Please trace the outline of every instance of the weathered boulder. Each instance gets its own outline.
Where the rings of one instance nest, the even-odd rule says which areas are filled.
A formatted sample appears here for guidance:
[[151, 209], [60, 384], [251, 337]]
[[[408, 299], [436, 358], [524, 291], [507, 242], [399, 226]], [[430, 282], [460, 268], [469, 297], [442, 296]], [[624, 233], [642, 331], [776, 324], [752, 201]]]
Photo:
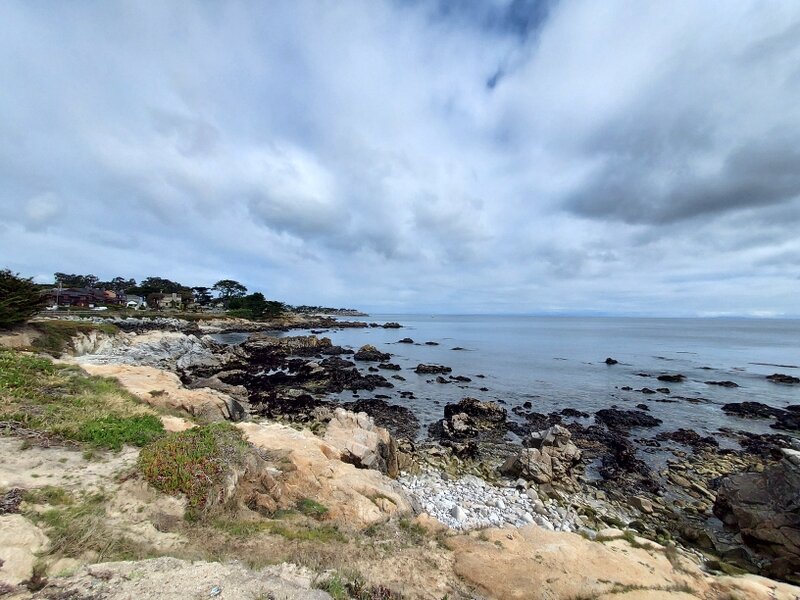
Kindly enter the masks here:
[[374, 346], [368, 344], [361, 347], [354, 355], [354, 359], [360, 361], [369, 361], [384, 362], [389, 360], [391, 356], [389, 353], [385, 353], [380, 351]]
[[263, 334], [253, 334], [242, 346], [248, 351], [271, 350], [278, 349], [290, 354], [306, 355], [320, 352], [333, 346], [330, 338], [324, 337], [319, 339], [316, 335], [302, 336], [279, 337], [261, 333]]
[[571, 432], [559, 425], [555, 425], [547, 429], [533, 433], [527, 442], [530, 447], [522, 449], [518, 454], [510, 456], [500, 468], [502, 474], [512, 477], [520, 477], [541, 484], [564, 484], [569, 482], [573, 475], [573, 469], [580, 461], [582, 453], [571, 440]]
[[393, 478], [398, 476], [398, 465], [397, 446], [395, 441], [386, 429], [376, 426], [372, 417], [363, 412], [356, 413], [337, 408], [334, 412], [334, 416], [328, 424], [324, 439], [328, 443], [340, 451], [342, 460], [361, 468], [377, 470]]
[[720, 485], [713, 511], [725, 524], [739, 532], [745, 545], [757, 553], [766, 574], [800, 583], [800, 451], [783, 449], [784, 457], [778, 464], [769, 467], [760, 473], [752, 472], [735, 474], [725, 477]]

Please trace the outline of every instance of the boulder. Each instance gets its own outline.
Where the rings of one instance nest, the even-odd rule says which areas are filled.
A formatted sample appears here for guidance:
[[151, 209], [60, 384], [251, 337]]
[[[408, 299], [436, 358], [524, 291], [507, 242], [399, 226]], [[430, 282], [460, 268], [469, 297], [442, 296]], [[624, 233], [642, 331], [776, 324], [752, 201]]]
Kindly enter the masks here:
[[618, 362], [616, 359], [609, 357], [604, 360], [605, 364], [610, 366], [618, 364]]
[[714, 514], [727, 526], [739, 532], [745, 545], [755, 552], [763, 566], [765, 573], [771, 576], [789, 579], [798, 584], [800, 579], [800, 451], [783, 449], [784, 457], [779, 463], [767, 468], [762, 472], [751, 472], [729, 475], [722, 480], [713, 509]]
[[663, 374], [656, 377], [659, 381], [675, 383], [680, 383], [686, 379], [684, 375], [680, 374]]
[[547, 429], [532, 434], [527, 442], [530, 447], [524, 448], [518, 453], [509, 457], [499, 469], [502, 474], [511, 477], [519, 477], [541, 484], [559, 483], [563, 484], [568, 482], [573, 476], [573, 468], [580, 462], [581, 452], [571, 440], [571, 433], [565, 428], [559, 425], [555, 425]]
[[360, 361], [369, 361], [384, 362], [389, 360], [391, 356], [390, 354], [381, 352], [374, 346], [368, 344], [361, 347], [354, 355], [354, 359]]
[[327, 426], [324, 440], [339, 450], [343, 460], [361, 468], [377, 470], [393, 478], [398, 477], [398, 463], [397, 446], [395, 441], [386, 429], [376, 426], [372, 417], [363, 412], [356, 413], [337, 408], [332, 419]]
[[775, 408], [759, 402], [750, 401], [738, 403], [728, 403], [723, 405], [722, 409], [725, 413], [745, 418], [771, 418], [776, 417], [784, 412], [780, 409]]

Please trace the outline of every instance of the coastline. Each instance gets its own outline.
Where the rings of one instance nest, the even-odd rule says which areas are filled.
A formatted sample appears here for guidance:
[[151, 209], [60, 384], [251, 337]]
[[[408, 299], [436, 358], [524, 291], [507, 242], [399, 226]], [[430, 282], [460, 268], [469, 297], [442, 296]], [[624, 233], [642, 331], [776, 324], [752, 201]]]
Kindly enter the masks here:
[[[649, 473], [631, 455], [624, 430], [555, 430], [557, 423], [533, 419], [521, 436], [541, 435], [535, 469], [531, 468], [530, 446], [525, 465], [504, 464], [525, 448], [504, 441], [508, 420], [505, 408], [480, 403], [446, 408], [438, 439], [419, 440], [409, 436], [396, 424], [409, 416], [378, 398], [372, 424], [366, 421], [356, 428], [358, 440], [382, 424], [393, 434], [399, 479], [377, 494], [402, 493], [391, 502], [397, 508], [406, 496], [409, 509], [399, 510], [427, 526], [431, 515], [437, 515], [454, 541], [445, 545], [470, 549], [508, 527], [526, 538], [528, 530], [579, 532], [582, 537], [570, 541], [574, 544], [628, 544], [628, 551], [650, 543], [657, 554], [673, 547], [689, 560], [697, 561], [701, 550], [714, 554], [718, 549], [704, 547], [697, 523], [712, 510], [715, 498], [708, 481], [739, 471], [763, 472], [775, 463], [778, 440], [763, 444], [752, 457], [720, 452], [698, 440], [682, 465], [671, 465], [666, 478], [697, 501], [683, 507], [649, 489]], [[306, 442], [318, 445], [327, 433], [338, 403], [326, 399], [330, 393], [347, 389], [374, 391], [390, 381], [372, 366], [392, 359], [377, 349], [361, 348], [351, 368], [349, 351], [313, 335], [276, 337], [268, 332], [370, 326], [317, 320], [255, 326], [237, 322], [196, 324], [171, 321], [154, 323], [134, 322], [120, 327], [124, 333], [113, 335], [78, 335], [72, 345], [78, 356], [70, 360], [92, 372], [114, 376], [140, 400], [155, 402], [146, 385], [136, 387], [132, 374], [147, 368], [174, 374], [167, 396], [178, 400], [167, 407], [190, 416], [254, 422], [248, 427], [281, 427], [287, 433], [303, 426]], [[585, 459], [593, 454], [607, 463], [611, 490], [584, 478]], [[230, 330], [227, 326], [257, 333], [239, 347], [217, 344], [208, 335]], [[341, 465], [366, 467], [372, 456], [344, 443], [338, 451]], [[704, 567], [719, 572], [739, 572], [724, 559], [704, 559]], [[354, 474], [378, 473], [362, 467], [337, 478], [352, 492]], [[674, 533], [677, 511], [689, 519], [682, 525], [697, 527], [695, 531]], [[397, 518], [372, 500], [380, 520]], [[540, 457], [546, 455], [551, 471], [542, 473]], [[573, 446], [588, 456], [576, 461]], [[357, 400], [352, 408], [363, 409], [367, 403]], [[291, 425], [269, 425], [274, 418]], [[719, 579], [719, 575], [702, 574], [702, 578]], [[694, 544], [687, 540], [698, 530]]]

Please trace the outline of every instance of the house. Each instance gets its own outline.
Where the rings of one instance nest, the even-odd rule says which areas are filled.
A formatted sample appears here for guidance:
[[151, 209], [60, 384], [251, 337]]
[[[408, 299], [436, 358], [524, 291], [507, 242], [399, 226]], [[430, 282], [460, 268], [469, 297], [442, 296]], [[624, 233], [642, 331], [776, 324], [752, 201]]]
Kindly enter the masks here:
[[126, 302], [125, 294], [118, 294], [112, 291], [98, 288], [68, 288], [64, 289], [54, 288], [43, 293], [50, 305], [65, 306], [72, 306], [86, 308], [91, 308], [97, 306], [120, 305]]
[[126, 307], [137, 310], [141, 309], [146, 308], [146, 302], [144, 298], [140, 296], [134, 295], [126, 295]]

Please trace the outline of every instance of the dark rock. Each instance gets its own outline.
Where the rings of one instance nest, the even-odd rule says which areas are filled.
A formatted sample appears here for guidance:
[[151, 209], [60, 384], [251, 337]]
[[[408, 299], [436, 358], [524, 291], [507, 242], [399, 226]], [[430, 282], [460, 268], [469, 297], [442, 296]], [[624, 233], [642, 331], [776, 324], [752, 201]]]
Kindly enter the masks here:
[[406, 337], [398, 341], [397, 343], [412, 344], [414, 343], [414, 340], [411, 338]]
[[659, 387], [661, 388], [657, 388], [656, 391], [663, 394], [670, 394], [670, 389], [665, 387]]
[[450, 376], [450, 379], [454, 381], [463, 382], [472, 382], [471, 378], [461, 375], [457, 375], [459, 376]]
[[637, 408], [644, 411], [648, 411], [650, 410], [648, 405], [644, 404], [637, 404], [636, 407]]
[[406, 381], [406, 379], [400, 375], [396, 374], [394, 375], [392, 375], [391, 378], [397, 380], [402, 381]]
[[395, 329], [402, 328], [402, 325], [396, 322], [387, 322], [381, 326], [385, 329]]
[[760, 473], [740, 473], [725, 477], [720, 484], [713, 512], [727, 526], [739, 532], [745, 545], [763, 561], [763, 572], [769, 576], [786, 579], [796, 583], [800, 582], [800, 485], [800, 452], [785, 450], [785, 457], [779, 464], [769, 467]]
[[789, 431], [800, 432], [800, 412], [790, 411], [785, 411], [777, 417], [776, 422], [769, 426], [772, 428]]
[[722, 410], [727, 414], [733, 415], [745, 418], [771, 418], [780, 416], [784, 411], [759, 402], [751, 402], [733, 403], [728, 403], [722, 406]]
[[705, 381], [704, 383], [708, 385], [712, 385], [724, 387], [729, 388], [736, 388], [740, 386], [734, 382], [726, 380], [727, 381]]
[[368, 344], [361, 347], [354, 355], [355, 360], [362, 361], [386, 362], [391, 356], [390, 354], [381, 352], [378, 349], [371, 345]]
[[440, 375], [436, 377], [436, 382], [440, 384], [446, 384], [451, 382]]
[[386, 428], [395, 438], [400, 439], [414, 440], [418, 434], [419, 422], [413, 411], [406, 407], [390, 404], [381, 399], [368, 400], [364, 399], [343, 404], [343, 407], [356, 413], [364, 412], [374, 419], [376, 425]]
[[588, 418], [590, 415], [587, 413], [571, 408], [566, 408], [559, 411], [562, 416], [582, 418]]
[[479, 391], [486, 392], [490, 391], [488, 390], [490, 389], [486, 387], [483, 387], [479, 388]]
[[645, 387], [640, 390], [639, 391], [644, 394], [648, 394], [649, 395], [654, 394], [657, 392], [649, 388]]
[[618, 364], [618, 361], [617, 360], [610, 357], [609, 357], [604, 360], [606, 365], [614, 365]]
[[466, 350], [465, 348], [461, 347], [454, 347], [450, 349], [454, 351], [462, 351]]
[[630, 386], [624, 386], [620, 388], [623, 391], [631, 391], [634, 389]]
[[452, 372], [452, 368], [446, 366], [431, 364], [418, 364], [414, 371], [418, 374], [446, 374]]
[[766, 379], [775, 383], [786, 384], [792, 385], [793, 384], [800, 384], [800, 378], [780, 373], [776, 373], [766, 377]]
[[427, 341], [426, 340], [425, 345], [432, 346], [438, 346], [439, 344], [438, 342], [432, 341]]
[[505, 432], [505, 425], [507, 414], [505, 409], [491, 402], [482, 402], [474, 398], [467, 397], [456, 403], [447, 404], [444, 409], [444, 418], [428, 427], [431, 436], [449, 440], [471, 438], [476, 437], [480, 434], [486, 434], [500, 436]]
[[663, 374], [656, 377], [660, 381], [674, 383], [679, 383], [685, 380], [685, 376], [681, 374]]
[[379, 369], [398, 371], [402, 370], [401, 369], [400, 365], [395, 364], [391, 363], [380, 363], [378, 366]]
[[610, 428], [617, 429], [626, 429], [634, 427], [654, 427], [660, 425], [662, 421], [641, 411], [613, 409], [603, 409], [595, 413], [595, 420], [600, 423], [604, 424]]
[[530, 409], [532, 408], [532, 403], [529, 401], [525, 401], [523, 404], [523, 408]]
[[662, 432], [656, 435], [656, 440], [667, 441], [672, 441], [695, 448], [718, 447], [719, 445], [718, 441], [712, 437], [708, 436], [704, 437], [690, 429], [679, 429], [672, 432]]
[[369, 372], [379, 372], [379, 370], [378, 368], [373, 366], [369, 366], [368, 369]]

